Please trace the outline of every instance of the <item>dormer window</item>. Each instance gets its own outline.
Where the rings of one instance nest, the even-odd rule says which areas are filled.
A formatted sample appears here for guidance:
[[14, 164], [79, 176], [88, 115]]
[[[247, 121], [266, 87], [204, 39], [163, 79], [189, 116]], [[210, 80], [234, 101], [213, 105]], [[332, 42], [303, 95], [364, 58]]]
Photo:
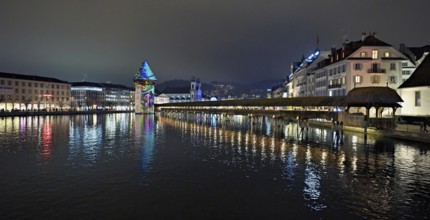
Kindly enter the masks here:
[[390, 52], [385, 52], [384, 55], [384, 57], [388, 57], [387, 58], [391, 56]]
[[367, 53], [365, 52], [361, 52], [360, 55], [360, 57], [367, 57]]
[[378, 59], [378, 50], [372, 50], [372, 59]]

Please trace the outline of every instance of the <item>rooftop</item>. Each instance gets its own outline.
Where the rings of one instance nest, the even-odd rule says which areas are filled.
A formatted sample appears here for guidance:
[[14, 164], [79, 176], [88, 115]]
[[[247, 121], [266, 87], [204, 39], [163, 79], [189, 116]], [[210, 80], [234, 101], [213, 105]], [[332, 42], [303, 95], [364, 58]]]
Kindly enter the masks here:
[[69, 82], [57, 79], [56, 78], [44, 77], [33, 75], [26, 75], [22, 74], [10, 73], [0, 72], [0, 77], [3, 78], [19, 79], [24, 80], [42, 81], [46, 82], [61, 83], [69, 83]]
[[412, 74], [404, 83], [399, 86], [399, 89], [404, 88], [417, 87], [426, 86], [430, 86], [430, 56], [427, 56]]

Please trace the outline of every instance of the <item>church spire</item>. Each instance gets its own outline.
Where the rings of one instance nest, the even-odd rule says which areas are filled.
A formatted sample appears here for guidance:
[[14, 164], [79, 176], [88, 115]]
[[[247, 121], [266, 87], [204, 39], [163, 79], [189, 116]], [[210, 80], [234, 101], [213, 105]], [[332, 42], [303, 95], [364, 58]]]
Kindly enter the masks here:
[[144, 80], [153, 81], [157, 81], [157, 80], [150, 67], [149, 66], [148, 62], [145, 60], [142, 64], [142, 65], [139, 69], [139, 71], [135, 74], [134, 79], [134, 81]]

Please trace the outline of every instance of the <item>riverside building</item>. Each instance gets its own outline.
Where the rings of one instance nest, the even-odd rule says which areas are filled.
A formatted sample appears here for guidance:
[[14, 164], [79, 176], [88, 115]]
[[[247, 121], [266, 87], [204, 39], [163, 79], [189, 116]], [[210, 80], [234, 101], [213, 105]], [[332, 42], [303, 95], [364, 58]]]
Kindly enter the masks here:
[[49, 111], [69, 109], [71, 102], [70, 98], [71, 92], [71, 86], [68, 82], [48, 77], [10, 73], [6, 73], [0, 72], [0, 111], [17, 111], [44, 110]]
[[71, 89], [72, 91], [72, 108], [80, 110], [100, 110], [104, 109], [109, 110], [132, 110], [132, 101], [134, 92], [132, 91], [133, 89], [123, 85], [106, 83], [84, 82], [74, 82]]
[[[324, 59], [315, 60], [315, 54], [307, 59], [303, 58], [301, 64], [294, 69], [293, 73], [289, 78], [290, 88], [294, 91], [289, 91], [292, 97], [313, 96], [346, 96], [351, 89], [362, 87], [388, 87], [397, 90], [400, 85], [409, 78], [410, 74], [416, 67], [415, 63], [410, 60], [406, 55], [389, 44], [378, 39], [374, 33], [370, 34], [362, 33], [362, 40], [349, 42], [347, 39], [343, 44], [343, 47], [338, 49], [332, 48]], [[383, 113], [389, 115], [393, 114], [388, 110], [382, 109]]]

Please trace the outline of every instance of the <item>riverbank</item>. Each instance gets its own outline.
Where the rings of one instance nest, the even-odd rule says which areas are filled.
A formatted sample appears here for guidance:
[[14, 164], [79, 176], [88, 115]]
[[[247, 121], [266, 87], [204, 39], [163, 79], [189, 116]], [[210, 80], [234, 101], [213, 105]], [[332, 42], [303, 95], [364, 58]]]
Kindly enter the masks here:
[[134, 111], [128, 110], [116, 111], [96, 110], [91, 110], [89, 111], [24, 111], [4, 112], [0, 112], [0, 118], [3, 117], [14, 117], [37, 116], [58, 115], [73, 115], [92, 114], [100, 114], [121, 113], [130, 113]]
[[[379, 130], [375, 128], [371, 127], [367, 128], [367, 134], [374, 135], [378, 135], [391, 138], [404, 140], [411, 141], [426, 143], [430, 143], [430, 133], [421, 132], [419, 125], [407, 124], [396, 124], [396, 128], [392, 131], [384, 130]], [[310, 125], [326, 127], [334, 127], [331, 123], [310, 120]], [[349, 126], [343, 126], [343, 130], [348, 131], [363, 133], [364, 135], [364, 128], [355, 127]]]

